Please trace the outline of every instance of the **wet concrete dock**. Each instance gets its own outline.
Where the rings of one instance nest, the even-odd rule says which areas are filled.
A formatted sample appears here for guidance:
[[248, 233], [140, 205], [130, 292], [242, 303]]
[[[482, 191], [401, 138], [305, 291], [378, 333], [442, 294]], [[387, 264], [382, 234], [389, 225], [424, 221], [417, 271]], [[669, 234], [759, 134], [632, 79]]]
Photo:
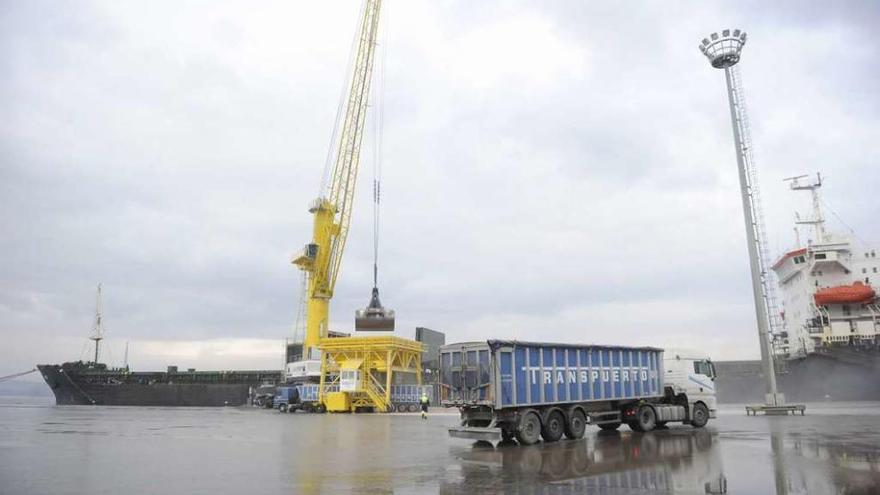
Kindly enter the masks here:
[[457, 423], [456, 414], [434, 412], [425, 422], [416, 415], [309, 415], [240, 408], [196, 409], [105, 407], [65, 407], [0, 404], [0, 477], [4, 493], [112, 493], [215, 494], [222, 493], [273, 494], [316, 493], [679, 493], [880, 493], [880, 403], [810, 403], [806, 417], [746, 417], [742, 406], [728, 406], [703, 431], [681, 426], [640, 435], [624, 427], [610, 434], [591, 427], [585, 439], [530, 447], [483, 444], [449, 438], [445, 429]]

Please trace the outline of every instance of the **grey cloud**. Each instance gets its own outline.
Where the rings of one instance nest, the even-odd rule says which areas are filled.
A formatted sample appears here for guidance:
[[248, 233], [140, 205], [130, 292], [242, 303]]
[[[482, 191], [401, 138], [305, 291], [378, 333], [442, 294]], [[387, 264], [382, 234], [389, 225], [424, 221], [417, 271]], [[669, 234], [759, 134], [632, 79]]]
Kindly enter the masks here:
[[[472, 3], [386, 2], [388, 27], [381, 290], [386, 304], [396, 309], [404, 336], [419, 324], [448, 331], [451, 339], [477, 339], [502, 332], [525, 338], [599, 341], [623, 336], [647, 344], [691, 340], [724, 358], [756, 356], [734, 157], [721, 72], [710, 69], [695, 45], [712, 30], [741, 25], [751, 33], [743, 64], [773, 250], [789, 247], [792, 212], [804, 202], [785, 190], [782, 177], [821, 169], [829, 177], [826, 200], [864, 239], [879, 239], [876, 165], [877, 47], [866, 38], [880, 17], [873, 3], [813, 4], [811, 9], [753, 3], [730, 5], [647, 4], [623, 9], [613, 3]], [[300, 278], [288, 259], [311, 236], [307, 204], [316, 195], [356, 15], [354, 6], [222, 4], [208, 12], [195, 5], [91, 3], [68, 7], [36, 2], [5, 4], [0, 11], [2, 121], [0, 125], [0, 253], [0, 328], [6, 341], [18, 343], [0, 367], [12, 373], [33, 363], [75, 358], [78, 348], [67, 351], [58, 342], [80, 342], [89, 329], [94, 282], [104, 281], [111, 337], [134, 340], [280, 339], [291, 334]], [[369, 146], [363, 159], [354, 222], [333, 307], [332, 325], [345, 330], [370, 293]]]

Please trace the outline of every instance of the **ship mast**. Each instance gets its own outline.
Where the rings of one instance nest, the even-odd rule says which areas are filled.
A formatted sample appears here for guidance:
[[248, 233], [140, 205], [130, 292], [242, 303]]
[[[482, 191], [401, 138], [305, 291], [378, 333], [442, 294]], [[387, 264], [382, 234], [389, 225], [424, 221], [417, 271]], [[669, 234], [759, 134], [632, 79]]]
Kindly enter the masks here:
[[95, 347], [94, 364], [97, 365], [99, 357], [99, 348], [100, 342], [103, 338], [104, 330], [102, 320], [102, 288], [100, 282], [97, 286], [96, 307], [95, 321], [89, 339], [95, 341]]
[[818, 243], [823, 243], [828, 240], [824, 225], [825, 220], [822, 214], [821, 203], [818, 190], [822, 187], [822, 181], [820, 173], [816, 173], [816, 180], [808, 183], [801, 183], [800, 180], [809, 176], [803, 175], [784, 179], [784, 181], [790, 182], [790, 189], [794, 191], [802, 191], [806, 190], [811, 191], [813, 211], [812, 219], [802, 220], [798, 217], [795, 223], [799, 225], [812, 225], [814, 230], [814, 237], [813, 242]]

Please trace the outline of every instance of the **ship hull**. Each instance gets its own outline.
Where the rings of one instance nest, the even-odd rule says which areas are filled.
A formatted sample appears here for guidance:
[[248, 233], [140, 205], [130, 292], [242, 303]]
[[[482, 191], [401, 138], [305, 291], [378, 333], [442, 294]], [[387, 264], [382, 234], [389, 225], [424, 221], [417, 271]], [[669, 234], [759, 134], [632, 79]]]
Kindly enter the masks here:
[[[261, 371], [229, 376], [220, 372], [200, 372], [197, 378], [210, 383], [185, 383], [192, 375], [171, 376], [165, 373], [155, 373], [79, 372], [61, 365], [38, 365], [38, 369], [55, 396], [57, 405], [88, 405], [213, 407], [246, 405], [253, 390], [281, 374], [276, 371]], [[228, 383], [217, 382], [218, 378]]]
[[[788, 361], [777, 377], [778, 388], [789, 402], [805, 402], [831, 400], [840, 401], [880, 400], [880, 354], [876, 350], [857, 353], [841, 349], [812, 354], [804, 358]], [[715, 363], [718, 376], [716, 380], [718, 401], [722, 403], [738, 403], [763, 402], [765, 389], [760, 361], [720, 361]]]

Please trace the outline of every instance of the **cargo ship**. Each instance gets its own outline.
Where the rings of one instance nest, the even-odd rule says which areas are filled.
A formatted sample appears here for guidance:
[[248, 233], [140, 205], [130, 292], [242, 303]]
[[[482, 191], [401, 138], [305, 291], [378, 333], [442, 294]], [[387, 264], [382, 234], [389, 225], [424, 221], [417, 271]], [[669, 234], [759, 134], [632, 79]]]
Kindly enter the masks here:
[[247, 405], [260, 386], [278, 383], [281, 379], [281, 370], [223, 371], [197, 371], [193, 369], [179, 371], [172, 365], [164, 372], [133, 372], [125, 368], [110, 369], [104, 363], [77, 361], [56, 365], [37, 365], [38, 369], [55, 396], [57, 405], [111, 405], [134, 406], [184, 406], [199, 407]]
[[177, 406], [203, 407], [226, 406], [239, 406], [248, 404], [261, 387], [282, 382], [282, 370], [197, 371], [191, 368], [180, 372], [176, 366], [169, 366], [166, 371], [144, 372], [132, 372], [127, 365], [120, 368], [111, 368], [99, 361], [100, 344], [103, 339], [101, 288], [99, 283], [95, 321], [90, 338], [94, 343], [94, 360], [37, 365], [38, 370], [54, 394], [57, 405]]
[[[809, 218], [798, 218], [795, 229], [797, 244], [780, 256], [772, 266], [782, 305], [773, 317], [773, 348], [778, 382], [787, 399], [797, 401], [836, 400], [880, 400], [880, 311], [880, 301], [876, 288], [880, 280], [880, 259], [875, 248], [852, 236], [827, 231], [819, 191], [822, 185], [821, 176], [817, 174], [816, 179], [800, 176], [788, 179], [792, 191], [810, 192], [813, 211]], [[763, 399], [763, 378], [759, 361], [717, 362], [719, 400], [723, 402], [746, 402]], [[811, 232], [806, 242], [801, 242], [798, 226], [806, 226]]]

